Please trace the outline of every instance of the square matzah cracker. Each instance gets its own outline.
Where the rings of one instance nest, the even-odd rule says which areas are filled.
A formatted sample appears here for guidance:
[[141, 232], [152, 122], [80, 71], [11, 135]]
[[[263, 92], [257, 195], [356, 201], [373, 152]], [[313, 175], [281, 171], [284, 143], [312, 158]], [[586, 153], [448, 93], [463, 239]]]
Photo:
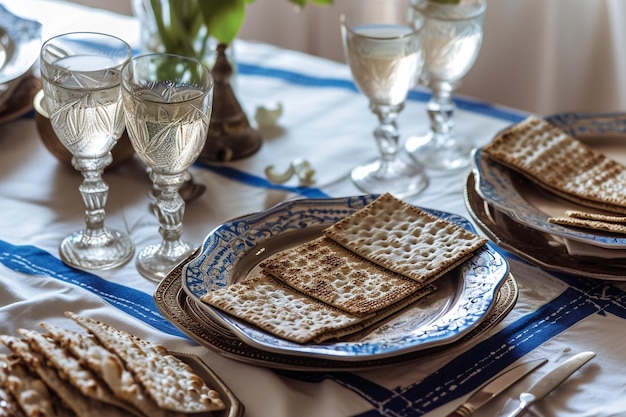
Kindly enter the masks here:
[[365, 318], [348, 314], [302, 294], [287, 286], [269, 275], [261, 274], [237, 283], [207, 293], [200, 297], [202, 301], [256, 326], [277, 336], [298, 343], [305, 343], [326, 332], [339, 330], [357, 324]]
[[623, 189], [626, 182], [626, 167], [616, 161], [609, 159], [603, 154], [587, 146], [544, 120], [531, 116], [525, 120], [500, 133], [491, 143], [483, 148], [484, 152], [493, 159], [522, 174], [539, 185], [562, 197], [586, 206], [626, 214], [626, 194]]
[[435, 286], [429, 285], [416, 291], [398, 302], [366, 317], [357, 317], [302, 294], [271, 276], [263, 273], [242, 281], [206, 294], [201, 297], [202, 301], [281, 338], [298, 343], [319, 343], [332, 339], [337, 339], [368, 328], [396, 313], [414, 302], [436, 290]]
[[317, 299], [356, 316], [363, 316], [384, 308], [417, 291], [422, 285], [375, 264], [359, 256], [331, 240], [323, 236], [282, 252], [260, 263], [262, 269], [276, 278], [306, 295]]
[[384, 194], [356, 213], [343, 219], [324, 230], [325, 235], [351, 251], [383, 267], [415, 280], [420, 283], [427, 283], [459, 265], [470, 257], [472, 253], [485, 244], [487, 240], [476, 235], [459, 226], [435, 216], [395, 198], [389, 194]]

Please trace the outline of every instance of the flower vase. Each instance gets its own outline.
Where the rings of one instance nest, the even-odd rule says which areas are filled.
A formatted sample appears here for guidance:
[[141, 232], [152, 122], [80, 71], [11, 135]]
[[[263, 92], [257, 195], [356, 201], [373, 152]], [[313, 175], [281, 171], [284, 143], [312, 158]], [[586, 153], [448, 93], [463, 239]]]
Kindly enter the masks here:
[[233, 69], [225, 53], [227, 46], [220, 43], [217, 47], [217, 54], [215, 63], [212, 69], [214, 79], [213, 106], [209, 127], [207, 142], [198, 160], [202, 162], [210, 162], [215, 161], [226, 162], [251, 156], [258, 151], [262, 143], [262, 138], [259, 132], [251, 127], [248, 118], [239, 103], [232, 88], [230, 81], [233, 73]]
[[260, 148], [262, 141], [260, 133], [251, 127], [247, 117], [237, 99], [233, 85], [236, 67], [233, 47], [218, 43], [215, 39], [208, 35], [208, 31], [196, 8], [198, 0], [133, 0], [132, 5], [134, 14], [140, 21], [140, 38], [143, 50], [147, 52], [175, 54], [194, 57], [211, 69], [215, 80], [213, 105], [208, 136], [205, 146], [198, 160], [202, 162], [227, 162], [251, 156]]

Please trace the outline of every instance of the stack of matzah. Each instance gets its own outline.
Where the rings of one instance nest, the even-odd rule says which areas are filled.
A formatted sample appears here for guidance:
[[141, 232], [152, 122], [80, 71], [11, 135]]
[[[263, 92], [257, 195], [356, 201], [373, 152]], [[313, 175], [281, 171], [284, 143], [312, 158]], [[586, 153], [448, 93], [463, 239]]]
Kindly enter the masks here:
[[590, 148], [544, 120], [532, 116], [500, 133], [492, 142], [483, 148], [484, 152], [493, 159], [519, 172], [549, 191], [564, 198], [585, 206], [617, 213], [626, 214], [626, 194], [624, 190], [626, 182], [626, 167], [595, 150]]
[[166, 349], [95, 320], [68, 313], [71, 318], [89, 331], [82, 333], [43, 324], [45, 332], [21, 329], [18, 336], [0, 335], [0, 342], [10, 349], [10, 354], [0, 354], [0, 417], [3, 411], [13, 410], [11, 416], [42, 417], [53, 416], [74, 417], [130, 417], [177, 417], [226, 409], [218, 392], [208, 386], [188, 365], [169, 353]]
[[487, 241], [462, 228], [385, 194], [358, 212], [327, 228], [321, 237], [282, 252], [260, 263], [262, 273], [238, 283], [208, 293], [200, 297], [202, 301], [284, 339], [299, 343], [317, 343], [346, 336], [376, 324], [434, 290], [433, 281], [466, 260]]

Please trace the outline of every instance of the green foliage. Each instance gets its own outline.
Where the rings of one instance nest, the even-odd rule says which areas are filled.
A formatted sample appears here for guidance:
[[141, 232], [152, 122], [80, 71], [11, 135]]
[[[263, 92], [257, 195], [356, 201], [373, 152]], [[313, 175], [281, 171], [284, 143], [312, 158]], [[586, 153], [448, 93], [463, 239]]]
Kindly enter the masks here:
[[[215, 38], [219, 43], [229, 44], [235, 39], [244, 22], [246, 13], [246, 6], [256, 0], [172, 0], [164, 3], [160, 0], [150, 0], [161, 41], [166, 52], [199, 58], [203, 57], [210, 37]], [[305, 7], [308, 1], [322, 5], [331, 5], [334, 0], [286, 0], [300, 7]], [[163, 4], [167, 4], [167, 10], [163, 10]]]

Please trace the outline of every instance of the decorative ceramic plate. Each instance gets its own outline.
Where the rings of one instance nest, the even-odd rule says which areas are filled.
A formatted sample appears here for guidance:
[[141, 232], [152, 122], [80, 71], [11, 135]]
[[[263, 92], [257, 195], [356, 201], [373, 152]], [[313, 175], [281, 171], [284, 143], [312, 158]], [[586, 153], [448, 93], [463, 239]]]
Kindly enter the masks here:
[[[590, 209], [556, 196], [533, 183], [522, 175], [492, 160], [479, 147], [473, 155], [474, 171], [478, 177], [476, 184], [478, 194], [486, 201], [516, 221], [528, 227], [574, 241], [609, 249], [626, 248], [626, 236], [596, 231], [567, 227], [547, 222], [549, 217], [564, 215], [565, 210], [575, 210], [590, 211]], [[584, 115], [568, 113], [551, 116], [546, 119], [568, 133], [619, 162], [626, 163], [626, 114], [612, 115]]]
[[0, 5], [0, 104], [5, 101], [14, 89], [17, 82], [28, 73], [38, 59], [41, 45], [41, 23], [21, 18], [10, 13], [4, 6]]
[[[219, 226], [208, 235], [201, 248], [199, 255], [182, 267], [182, 287], [194, 303], [247, 344], [269, 352], [322, 358], [361, 361], [368, 359], [389, 357], [453, 342], [468, 333], [486, 317], [492, 307], [498, 291], [508, 274], [508, 262], [493, 246], [487, 245], [465, 263], [436, 281], [438, 289], [423, 299], [413, 304], [382, 326], [355, 340], [317, 344], [298, 344], [276, 337], [201, 302], [200, 297], [209, 291], [225, 286], [258, 272], [258, 264], [269, 256], [319, 236], [324, 228], [357, 211], [375, 199], [372, 195], [332, 199], [307, 199], [285, 202], [263, 212], [238, 218]], [[457, 215], [429, 210], [433, 214], [471, 230], [470, 222]]]
[[465, 189], [465, 204], [474, 221], [490, 240], [500, 247], [531, 263], [548, 270], [586, 277], [605, 280], [622, 281], [626, 280], [626, 258], [618, 259], [607, 259], [595, 257], [575, 256], [570, 255], [566, 246], [566, 242], [558, 236], [529, 227], [509, 217], [507, 213], [500, 210], [483, 199], [476, 190], [477, 181], [474, 174], [469, 174]]
[[181, 277], [183, 266], [196, 255], [191, 255], [188, 260], [175, 267], [158, 285], [154, 294], [155, 302], [162, 314], [193, 340], [225, 357], [252, 365], [297, 372], [312, 372], [350, 370], [370, 370], [374, 368], [392, 365], [427, 356], [430, 359], [455, 352], [464, 350], [479, 337], [492, 328], [507, 316], [516, 303], [519, 293], [515, 279], [511, 273], [500, 287], [494, 304], [486, 318], [470, 332], [461, 338], [451, 343], [423, 350], [415, 351], [402, 355], [371, 360], [355, 361], [335, 360], [313, 357], [288, 355], [268, 352], [246, 344], [212, 317], [199, 308], [182, 289]]

